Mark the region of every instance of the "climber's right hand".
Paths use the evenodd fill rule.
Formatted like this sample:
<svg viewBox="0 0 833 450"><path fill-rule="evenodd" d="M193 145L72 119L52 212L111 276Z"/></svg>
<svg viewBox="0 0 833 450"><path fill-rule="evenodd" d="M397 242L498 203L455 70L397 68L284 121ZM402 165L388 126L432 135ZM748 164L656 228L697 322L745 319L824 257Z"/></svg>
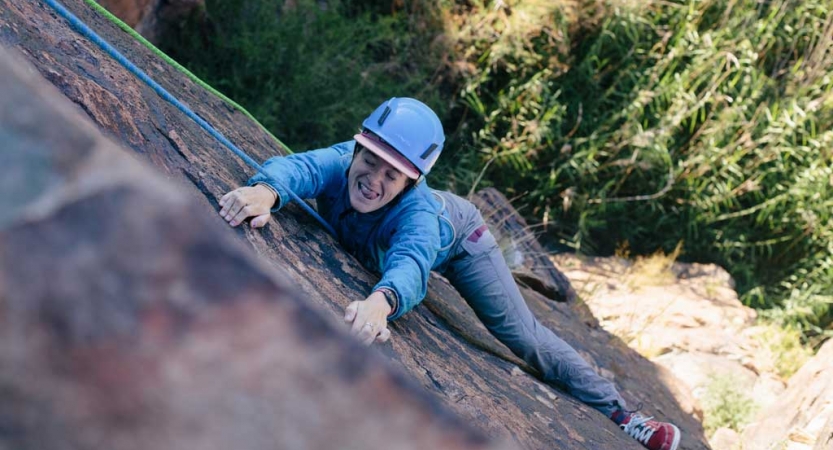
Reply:
<svg viewBox="0 0 833 450"><path fill-rule="evenodd" d="M276 201L277 197L276 193L264 185L251 186L241 187L227 193L220 199L219 204L222 207L219 213L230 225L234 227L240 224L249 217L253 217L251 224L251 228L259 228L265 226L271 217L271 209Z"/></svg>

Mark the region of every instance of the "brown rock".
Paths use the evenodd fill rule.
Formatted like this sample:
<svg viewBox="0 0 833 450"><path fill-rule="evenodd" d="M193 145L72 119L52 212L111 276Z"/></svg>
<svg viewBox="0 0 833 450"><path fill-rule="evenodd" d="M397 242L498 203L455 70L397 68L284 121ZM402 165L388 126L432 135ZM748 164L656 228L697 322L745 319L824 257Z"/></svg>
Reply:
<svg viewBox="0 0 833 450"><path fill-rule="evenodd" d="M139 25L146 19L152 16L153 12L162 1L160 0L100 0L99 3L112 13L118 17L124 22L135 29Z"/></svg>
<svg viewBox="0 0 833 450"><path fill-rule="evenodd" d="M742 355L738 347L747 344L741 333L756 317L754 310L743 305L729 285L725 271L715 266L675 263L667 273L648 275L639 273L640 269L630 261L618 258L587 258L562 254L552 257L556 264L575 285L594 314L601 321L605 328L614 332L649 356L657 356L677 350L687 352Z"/></svg>
<svg viewBox="0 0 833 450"><path fill-rule="evenodd" d="M715 431L710 441L711 446L716 449L731 450L742 450L740 435L730 428L721 428Z"/></svg>
<svg viewBox="0 0 833 450"><path fill-rule="evenodd" d="M762 357L760 334L766 329L752 326L756 312L740 303L728 272L715 265L676 263L669 258L656 257L652 259L631 261L620 258L591 258L562 254L551 257L557 266L565 272L603 328L619 336L632 348L671 371L684 385L677 391L684 394L677 398L681 405L691 405L698 418L704 414L696 402L707 390L715 376L736 379L739 394L753 398L757 407L766 407L784 390L783 382L771 372L775 368Z"/></svg>
<svg viewBox="0 0 833 450"><path fill-rule="evenodd" d="M833 450L833 414L828 419L826 425L823 427L813 448L813 450Z"/></svg>
<svg viewBox="0 0 833 450"><path fill-rule="evenodd" d="M139 330L131 351L147 357L147 364L114 357L105 369L91 369L89 386L107 385L107 394L126 388L124 404L131 405L147 391L173 399L175 382L195 377L206 399L181 406L189 419L159 430L172 436L198 421L201 412L219 408L233 421L236 414L266 410L286 395L291 399L303 398L280 389L277 382L296 382L300 392L332 397L334 415L346 405L355 405L355 415L362 415L362 404L375 405L373 389L384 392L381 400L407 394L390 384L343 386L335 391L307 376L270 378L280 361L264 342L285 337L267 338L273 326L289 336L276 349L300 340L291 324L299 322L314 345L309 350L313 363L291 358L291 364L305 366L324 359L330 363L323 371L340 378L382 361L345 355L359 350L348 342L325 340L330 322L338 323L344 307L352 300L363 299L377 278L356 264L313 220L295 206L289 206L264 230L222 228L219 236L235 236L259 254L264 266L280 270L303 295L305 308L324 313L318 321L301 314L284 319L254 301L245 307L233 302L200 302L196 285L171 283L167 269L153 273L154 267L179 268L182 255L161 252L159 262L139 267L154 274L150 281L125 283L116 275L124 270L111 258L72 278L97 280L96 288L109 292L136 291L127 298L164 299L155 285L170 286L172 301L161 301L163 314L152 313L143 321L123 319L131 316L114 302L115 312L98 316L64 311L76 322L121 330ZM168 231L155 233L131 225L131 235L117 240L123 254L157 253L127 246L135 234L161 240L154 248L178 247L163 239L197 239L193 227L182 225L201 211L215 212L219 196L244 182L253 171L197 126L122 69L94 45L77 35L40 3L0 1L0 44L17 48L51 82L101 128L157 168L197 205L192 215L158 217ZM392 325L391 343L377 348L385 357L469 424L492 437L514 439L522 448L605 449L640 449L639 445L597 412L525 373L517 374L515 359L486 332L462 300L441 277L434 278L426 302ZM676 422L684 432L682 450L708 448L699 422L676 401L666 373L593 324L577 302L555 302L531 289L523 289L531 308L541 319L602 369L610 371L628 401L645 401L645 412ZM284 151L252 122L159 61L153 55L75 0L67 0L67 6L107 39L116 43L126 56L259 162ZM193 275L197 280L210 280L206 295L222 295L225 271L254 278L233 282L233 293L246 284L245 299L268 290L269 284L256 276L255 263L244 263L251 252L239 254L216 271ZM240 402L210 375L215 371L232 386L245 386L252 398L264 394L266 401ZM106 347L82 354L85 362L120 353ZM226 248L218 242L186 255L198 260L207 259L215 248ZM233 364L219 365L212 355L239 354ZM198 221L198 229L220 226L220 219L214 216ZM178 323L181 308L193 316L195 325ZM176 339L182 347L152 344L155 338L164 344ZM130 376L142 370L162 374L145 377ZM238 332L241 340L225 345L221 337L236 338ZM93 82L101 90L90 96L92 87L79 88ZM292 446L292 441L275 438L277 445ZM151 421L144 430L153 430L161 424ZM396 448L400 441L392 437L387 446ZM245 429L230 426L230 433L244 433ZM120 214L135 217L129 210L113 209ZM120 350L118 339L105 339ZM78 390L77 401L90 401ZM147 190L159 183L147 179Z"/></svg>
<svg viewBox="0 0 833 450"><path fill-rule="evenodd" d="M655 358L655 361L676 374L679 379L694 389L703 389L716 377L734 379L740 391L749 396L757 379L756 374L743 366L738 362L720 355L698 352L681 352L665 354Z"/></svg>
<svg viewBox="0 0 833 450"><path fill-rule="evenodd" d="M818 353L790 378L787 388L770 407L760 411L755 422L745 429L743 435L744 445L750 448L767 448L779 442L793 442L802 443L809 446L820 442L824 445L829 445L831 431L829 423L833 417L833 362L833 341L828 341L821 348Z"/></svg>

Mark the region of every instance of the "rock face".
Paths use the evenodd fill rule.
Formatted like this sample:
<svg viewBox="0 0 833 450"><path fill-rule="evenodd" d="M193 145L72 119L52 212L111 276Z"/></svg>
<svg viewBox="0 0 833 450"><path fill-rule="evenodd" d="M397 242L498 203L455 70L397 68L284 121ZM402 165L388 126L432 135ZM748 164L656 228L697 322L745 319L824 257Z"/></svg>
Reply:
<svg viewBox="0 0 833 450"><path fill-rule="evenodd" d="M41 448L31 427L47 409L57 430L71 430L86 443L126 428L125 436L147 436L159 448L227 448L231 438L257 431L249 448L353 448L350 439L336 432L316 437L310 425L339 415L348 423L368 417L390 417L395 436L360 427L357 433L383 436L388 448L410 448L428 424L449 423L430 432L419 448L485 448L491 446L459 424L463 422L498 441L513 440L521 449L641 449L600 413L537 381L504 347L488 335L461 298L441 277L433 277L427 301L392 325L392 341L367 353L336 333L344 306L365 296L377 278L362 268L299 208L290 204L265 230L229 229L214 215L220 195L243 183L253 172L225 148L88 41L84 40L41 3L0 0L0 44L15 49L102 131L161 172L168 184L148 175L129 177L133 185L79 201L81 210L64 214L88 228L85 237L63 235L56 217L33 226L9 222L1 233L32 233L57 236L31 248L11 245L21 240L18 234L3 234L2 300L11 310L0 310L0 320L29 311L31 326L22 331L5 325L2 333L31 333L3 335L2 347L25 365L0 363L0 368L20 367L26 370L9 376L16 404L28 407L21 416L4 409L0 420L20 420L15 433L0 435L0 447ZM678 424L685 434L680 449L708 449L699 421L677 403L671 376L598 327L586 308L575 301L554 302L546 292L569 295L566 287L539 273L533 275L548 289L522 289L533 311L618 385L628 402L645 402L645 411ZM253 123L176 72L78 0L67 0L66 6L157 81L258 161L285 152ZM180 203L155 211L133 191L140 188L165 196L176 190ZM11 301L10 279L18 290L42 288L52 302ZM54 276L64 266L44 255L71 254L78 269ZM24 372L53 381L54 390L43 391L23 377ZM17 172L15 183L0 181L28 193L28 177ZM151 262L120 263L114 254L149 257ZM278 301L281 295L292 298L287 282L300 292L304 303ZM112 228L128 234L105 232L100 220L84 221L86 217L116 220ZM92 250L84 243L99 237L113 249ZM323 397L328 410L303 404L309 398ZM296 415L299 421L275 425L269 418ZM199 442L178 434L210 429ZM403 406L399 414L380 407L386 399ZM44 183L64 183L71 175L44 176ZM100 292L102 298L81 309L89 292ZM51 284L87 279L92 287L71 288L72 284ZM18 256L42 247L31 262L25 263ZM408 376L397 378L384 364L397 367ZM363 449L382 446L355 437ZM427 393L421 396L406 386L415 383ZM110 165L97 156L84 164ZM212 238L199 237L200 230L211 230ZM82 405L69 411L52 405ZM90 189L81 176L77 190ZM148 215L151 228L137 225ZM208 268L190 264L215 260ZM17 274L27 266L36 276ZM229 242L246 243L246 253ZM447 408L463 420L448 419ZM328 377L321 381L310 375L319 372ZM121 276L135 269L141 277ZM131 419L137 407L146 414ZM59 188L66 196L77 189ZM113 179L123 173L113 166ZM60 402L64 394L75 403ZM193 384L196 391L179 390Z"/></svg>
<svg viewBox="0 0 833 450"><path fill-rule="evenodd" d="M680 392L692 393L678 399L685 408L701 418L703 414L696 399L702 396L714 377L728 377L736 381L738 386L748 387L746 394L762 402L771 401L783 388L783 384L756 367L753 355L754 343L744 332L754 321L756 313L739 301L727 273L716 266L676 263L666 267L657 267L662 261L643 266L620 258L580 258L573 255L560 254L553 257L554 262L569 278L604 328L623 338L631 347L670 371L686 385Z"/></svg>
<svg viewBox="0 0 833 450"><path fill-rule="evenodd" d="M821 348L814 358L807 363L790 378L787 389L770 407L760 411L757 421L743 432L744 448L768 448L775 443L786 443L790 450L806 450L833 449L833 377L833 341L828 340Z"/></svg>
<svg viewBox="0 0 833 450"><path fill-rule="evenodd" d="M196 9L204 7L204 0L97 0L100 4L138 32L144 37L153 43L157 43L164 34L165 28L185 18Z"/></svg>
<svg viewBox="0 0 833 450"><path fill-rule="evenodd" d="M275 275L232 235L175 186L127 156L78 113L61 94L23 64L0 49L0 134L3 138L0 171L4 195L0 199L0 362L0 448L35 449L110 449L243 449L404 448L507 449L514 446L490 443L483 433L473 429L379 356L356 344L304 302L287 278Z"/></svg>
<svg viewBox="0 0 833 450"><path fill-rule="evenodd" d="M728 273L713 265L685 264L660 261L661 268L617 258L584 258L562 254L551 258L569 279L604 328L623 338L630 346L672 372L689 389L679 389L694 394L677 399L684 408L692 407L695 414L702 415L697 400L703 398L715 378L726 379L741 401L753 402L759 414L741 434L726 428L718 429L710 439L713 448L731 450L742 448L748 450L783 448L791 450L811 450L813 446L833 449L830 426L833 416L833 365L833 343L826 343L817 355L789 380L788 387L776 372L772 356L762 345L763 327L753 326L756 313L738 300Z"/></svg>
<svg viewBox="0 0 833 450"><path fill-rule="evenodd" d="M833 414L828 419L826 424L821 431L814 447L813 446L813 450L829 450L833 449Z"/></svg>

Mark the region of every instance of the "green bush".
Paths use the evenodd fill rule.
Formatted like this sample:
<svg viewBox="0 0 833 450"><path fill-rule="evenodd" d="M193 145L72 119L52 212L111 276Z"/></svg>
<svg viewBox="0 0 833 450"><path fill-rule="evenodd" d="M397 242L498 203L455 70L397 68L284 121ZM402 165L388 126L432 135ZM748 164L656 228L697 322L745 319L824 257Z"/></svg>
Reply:
<svg viewBox="0 0 833 450"><path fill-rule="evenodd" d="M465 78L461 98L472 115L471 147L489 167L485 178L520 201L528 215L547 226L550 237L587 253L609 254L624 241L638 254L672 250L679 241L684 242L683 260L719 263L733 273L745 303L772 311L768 314L816 333L830 325L833 296L833 150L833 118L831 33L833 20L830 0L782 0L762 3L754 1L692 0L676 3L598 2L573 11L563 5L531 1L469 7L463 16L458 49L474 67ZM490 24L491 33L467 24Z"/></svg>
<svg viewBox="0 0 833 450"><path fill-rule="evenodd" d="M758 349L755 353L755 365L759 370L776 374L786 381L796 372L813 356L811 351L806 346L802 345L800 332L792 326L780 326L770 323L766 320L759 320L757 325L753 328L751 335L756 342Z"/></svg>
<svg viewBox="0 0 833 450"><path fill-rule="evenodd" d="M208 0L206 4L207 15L195 17L178 32L166 37L164 50L207 82L242 105L292 149L300 151L350 139L365 116L387 97L408 95L419 97L442 114L448 106L438 94L436 86L441 84L432 65L439 48L425 30L442 28L436 11L416 5L408 14L378 14L383 4L370 9L357 2L298 0Z"/></svg>
<svg viewBox="0 0 833 450"><path fill-rule="evenodd" d="M738 432L742 432L744 426L751 422L758 408L749 394L740 390L736 379L729 375L713 376L710 381L702 398L704 418L703 425L707 435L711 436L716 430L723 427L732 429Z"/></svg>

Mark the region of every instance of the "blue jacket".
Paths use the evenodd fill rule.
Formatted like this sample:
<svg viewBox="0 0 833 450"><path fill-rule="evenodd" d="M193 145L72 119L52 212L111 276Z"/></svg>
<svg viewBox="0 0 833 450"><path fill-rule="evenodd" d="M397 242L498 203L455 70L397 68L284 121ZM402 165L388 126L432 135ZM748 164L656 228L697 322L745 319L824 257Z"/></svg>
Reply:
<svg viewBox="0 0 833 450"><path fill-rule="evenodd" d="M319 214L334 228L338 241L368 269L380 271L382 277L373 290L384 287L396 292L399 304L388 319L394 320L415 307L426 295L430 271L442 265L450 252L442 249L454 239L452 232L440 224L441 205L433 196L429 187L424 181L381 209L368 213L359 213L351 208L347 186L347 171L351 162L356 141L348 141L326 148L267 160L263 165L265 171L284 186L277 185L260 173L249 179L249 185L261 182L269 184L279 193L279 201L273 212L284 206L290 197L284 188L290 189L300 198L316 198Z"/></svg>

